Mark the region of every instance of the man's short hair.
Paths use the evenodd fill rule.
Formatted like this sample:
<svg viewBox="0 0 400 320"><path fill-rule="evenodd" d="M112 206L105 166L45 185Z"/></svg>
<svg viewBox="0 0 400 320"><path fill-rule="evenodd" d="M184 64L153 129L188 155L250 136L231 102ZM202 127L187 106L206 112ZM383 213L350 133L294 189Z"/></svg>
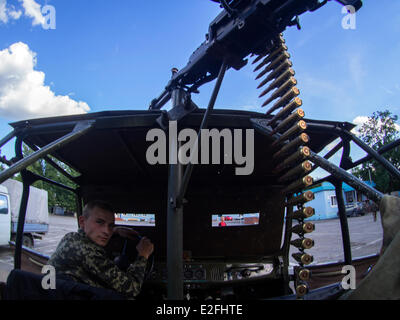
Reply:
<svg viewBox="0 0 400 320"><path fill-rule="evenodd" d="M88 202L85 206L84 206L82 214L85 218L88 218L90 216L90 212L96 207L104 210L112 212L114 215L114 210L112 206L108 203L104 201L100 200L96 200Z"/></svg>

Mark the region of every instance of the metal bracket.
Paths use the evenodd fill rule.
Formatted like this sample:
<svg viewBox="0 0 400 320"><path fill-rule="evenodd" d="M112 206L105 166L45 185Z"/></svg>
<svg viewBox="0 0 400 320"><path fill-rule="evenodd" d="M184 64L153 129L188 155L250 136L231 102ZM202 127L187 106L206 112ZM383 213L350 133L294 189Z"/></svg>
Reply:
<svg viewBox="0 0 400 320"><path fill-rule="evenodd" d="M180 120L189 114L198 109L197 105L191 101L190 96L186 102L186 103L178 105L167 112L163 111L160 117L156 119L156 121L163 130L167 130L169 121L178 121Z"/></svg>

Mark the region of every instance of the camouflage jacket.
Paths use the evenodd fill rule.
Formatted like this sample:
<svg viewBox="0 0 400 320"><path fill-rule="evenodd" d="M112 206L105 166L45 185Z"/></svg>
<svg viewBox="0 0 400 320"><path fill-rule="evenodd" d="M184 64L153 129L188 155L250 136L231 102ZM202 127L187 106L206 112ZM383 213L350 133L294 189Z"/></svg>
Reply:
<svg viewBox="0 0 400 320"><path fill-rule="evenodd" d="M96 287L114 290L123 295L131 298L137 295L140 291L144 277L147 262L146 258L139 256L135 262L129 266L126 272L122 271L116 266L114 262L107 257L105 249L95 243L87 237L83 230L66 234L60 242L56 250L47 263L55 267L57 274L63 274L68 276L81 283Z"/></svg>

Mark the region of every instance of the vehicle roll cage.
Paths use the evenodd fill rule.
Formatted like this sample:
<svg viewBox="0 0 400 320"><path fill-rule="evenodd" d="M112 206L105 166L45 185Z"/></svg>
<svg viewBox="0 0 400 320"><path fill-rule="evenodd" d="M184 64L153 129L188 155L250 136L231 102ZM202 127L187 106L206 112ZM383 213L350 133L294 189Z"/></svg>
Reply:
<svg viewBox="0 0 400 320"><path fill-rule="evenodd" d="M0 148L12 139L16 137L15 148L16 157L8 161L3 155L0 160L10 167L0 173L0 184L20 171L23 184L23 190L19 214L16 241L16 248L14 258L14 269L21 269L22 238L29 192L29 186L37 180L41 180L74 193L77 200L77 212L78 218L82 213L82 197L79 186L75 189L28 171L27 167L38 160L43 159L71 181L78 183L77 178L72 176L48 157L53 152L72 142L81 136L89 132L95 126L96 120L89 121L78 121L74 123L48 124L31 125L24 129L15 129L0 141ZM320 167L331 174L321 180L315 181L313 186L327 180L334 185L338 204L344 254L344 260L346 264L352 264L350 237L342 189L342 182L345 182L377 203L382 199L383 194L350 174L346 171L372 159L376 160L395 178L400 179L400 171L384 158L383 154L399 146L400 139L393 142L376 151L371 148L353 134L344 128L333 125L310 123L309 130L313 131L334 133L341 141L323 157L311 152L309 159L316 167ZM167 250L167 263L174 266L168 277L169 297L176 299L183 299L183 280L179 262L182 256L182 220L184 196L193 168L188 166L184 175L182 164L170 164L168 190L167 238L169 243ZM61 127L73 128L71 132L39 149L33 145L29 145L35 152L25 157L22 153L22 144L26 136L33 132L42 132L51 131ZM201 128L205 128L215 103L224 73L225 66L223 64L208 107L204 115ZM352 162L349 156L351 140L361 147L368 155L358 161ZM288 253L289 230L291 226L291 219L287 219L285 226L284 242L281 253L286 257L286 267L288 267L287 257ZM340 166L335 165L327 160L341 149L343 149ZM178 99L173 101L174 114L185 113L184 105ZM268 134L271 130L266 126L254 125L254 129ZM171 96L179 96L179 91L174 91ZM292 210L289 206L288 211Z"/></svg>

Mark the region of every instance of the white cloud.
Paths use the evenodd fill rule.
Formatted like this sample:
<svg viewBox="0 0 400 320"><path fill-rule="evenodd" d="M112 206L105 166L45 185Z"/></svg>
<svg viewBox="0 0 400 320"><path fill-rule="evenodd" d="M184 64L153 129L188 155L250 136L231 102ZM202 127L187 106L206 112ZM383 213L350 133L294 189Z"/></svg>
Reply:
<svg viewBox="0 0 400 320"><path fill-rule="evenodd" d="M358 135L360 134L359 130L360 130L363 124L368 122L369 118L368 116L357 116L352 122L357 126L351 130L354 134ZM400 131L400 127L396 122L394 125L396 129L396 130ZM382 124L383 123L379 120L377 124L377 125L379 128Z"/></svg>
<svg viewBox="0 0 400 320"><path fill-rule="evenodd" d="M367 122L369 118L368 116L357 116L352 122L357 125L361 125Z"/></svg>
<svg viewBox="0 0 400 320"><path fill-rule="evenodd" d="M10 18L16 20L20 18L23 12L15 10L15 7L11 5L9 6L7 5L7 1L5 0L0 0L0 22L4 23L5 25L9 20Z"/></svg>
<svg viewBox="0 0 400 320"><path fill-rule="evenodd" d="M0 21L4 23L7 23L8 21L7 11L6 6L6 0L0 0Z"/></svg>
<svg viewBox="0 0 400 320"><path fill-rule="evenodd" d="M85 113L91 111L86 102L78 102L72 99L68 96L63 96L57 95L52 91L50 87L45 85L45 74L40 71L34 70L36 63L36 53L32 52L25 43L19 42L11 45L10 47L0 51L0 116L17 120L32 118Z"/></svg>
<svg viewBox="0 0 400 320"><path fill-rule="evenodd" d="M41 11L41 6L34 0L18 0L21 4L24 11L24 16L28 17L33 19L32 24L33 26L40 25L44 25L46 20ZM23 13L21 10L18 10L12 5L7 4L7 0L0 0L0 22L4 23L4 24L8 23L10 19L19 20Z"/></svg>
<svg viewBox="0 0 400 320"><path fill-rule="evenodd" d="M22 11L18 10L17 12L12 6L12 9L8 10L8 14L12 19L17 20L21 17L22 13Z"/></svg>
<svg viewBox="0 0 400 320"><path fill-rule="evenodd" d="M45 23L45 19L42 14L41 11L41 6L33 0L19 0L22 4L23 7L25 11L24 14L29 17L33 18L32 26L33 25L42 25Z"/></svg>
<svg viewBox="0 0 400 320"><path fill-rule="evenodd" d="M351 130L352 132L353 133L358 136L360 133L359 131L364 123L368 122L368 116L357 116L352 122L357 126L355 127Z"/></svg>

